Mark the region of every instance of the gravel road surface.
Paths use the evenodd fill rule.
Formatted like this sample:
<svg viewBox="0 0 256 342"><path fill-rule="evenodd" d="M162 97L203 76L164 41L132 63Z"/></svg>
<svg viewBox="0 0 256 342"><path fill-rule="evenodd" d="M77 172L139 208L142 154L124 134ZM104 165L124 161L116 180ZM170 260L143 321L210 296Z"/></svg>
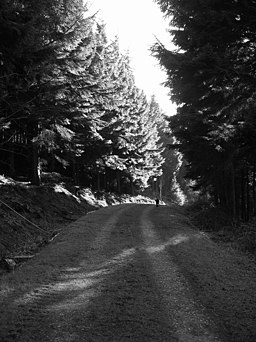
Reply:
<svg viewBox="0 0 256 342"><path fill-rule="evenodd" d="M219 282L217 272L211 264L216 261L212 254L214 250L220 264L226 263L231 252L224 252L222 248L212 242L203 234L192 228L178 208L162 206L157 208L153 205L126 204L104 208L84 216L69 226L49 245L30 261L24 264L12 274L1 280L0 303L1 308L0 342L18 341L27 342L73 342L94 341L100 342L145 341L196 342L253 341L254 333L251 312L244 312L247 316L247 328L239 335L242 328L236 330L237 325L233 318L223 311L229 304L219 303L224 297L218 294L214 302L219 304L217 308L212 305L215 285L211 286L203 279L209 271L208 283ZM195 266L199 257L205 268L201 267L197 275ZM255 271L254 266L246 264L248 273ZM256 281L250 288L254 294ZM252 302L252 294L247 293ZM248 308L248 303L243 304Z"/></svg>

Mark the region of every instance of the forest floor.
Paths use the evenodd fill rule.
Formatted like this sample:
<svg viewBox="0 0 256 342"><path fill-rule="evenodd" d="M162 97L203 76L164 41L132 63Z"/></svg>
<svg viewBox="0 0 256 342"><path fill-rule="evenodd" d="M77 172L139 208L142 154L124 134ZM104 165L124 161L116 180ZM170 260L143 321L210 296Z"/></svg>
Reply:
<svg viewBox="0 0 256 342"><path fill-rule="evenodd" d="M190 219L190 223L193 224L202 231L208 234L211 239L216 242L221 243L228 247L239 250L248 255L248 257L255 259L256 253L256 217L252 217L250 220L245 222L234 220L230 214L223 209L215 207L208 203L201 201L185 206L186 213Z"/></svg>
<svg viewBox="0 0 256 342"><path fill-rule="evenodd" d="M146 342L151 341L210 342L214 341L231 342L256 342L256 265L254 260L231 246L213 241L209 235L191 225L186 210L175 205L158 207L148 204L122 204L103 208L81 217L64 228L56 238L29 261L24 263L13 272L2 276L0 280L0 340L4 342L14 341L39 342L58 342L105 341L114 342L131 341Z"/></svg>

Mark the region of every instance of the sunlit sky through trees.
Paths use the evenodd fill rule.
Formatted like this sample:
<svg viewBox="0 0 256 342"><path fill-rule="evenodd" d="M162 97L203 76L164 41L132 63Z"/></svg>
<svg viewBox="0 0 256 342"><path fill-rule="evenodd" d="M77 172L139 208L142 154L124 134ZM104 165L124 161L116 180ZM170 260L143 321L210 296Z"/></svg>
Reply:
<svg viewBox="0 0 256 342"><path fill-rule="evenodd" d="M103 19L106 24L106 28L107 34L110 39L117 35L120 41L120 49L124 52L128 51L131 59L131 65L133 69L137 86L145 92L148 97L155 93L157 101L164 112L168 115L173 115L175 112L175 105L170 101L168 93L169 89L161 85L166 79L165 72L161 70L157 60L151 54L149 50L152 45L156 42L156 38L159 40L169 49L173 48L170 35L167 31L168 29L168 20L164 19L163 15L158 6L153 0L91 0L88 4L90 7L90 12L94 13L98 11L97 18Z"/></svg>

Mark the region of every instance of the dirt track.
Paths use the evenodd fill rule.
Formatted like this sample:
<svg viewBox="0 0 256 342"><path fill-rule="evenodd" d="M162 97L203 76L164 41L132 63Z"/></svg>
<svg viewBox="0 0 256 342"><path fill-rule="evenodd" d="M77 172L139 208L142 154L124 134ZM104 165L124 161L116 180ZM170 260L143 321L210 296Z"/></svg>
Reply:
<svg viewBox="0 0 256 342"><path fill-rule="evenodd" d="M254 264L245 257L212 242L205 235L190 227L180 208L160 207L132 204L109 207L87 215L70 225L55 240L30 262L1 280L0 304L1 310L0 341L48 342L117 341L153 341L210 342L214 341L251 342L256 340L255 316L256 312L256 269Z"/></svg>

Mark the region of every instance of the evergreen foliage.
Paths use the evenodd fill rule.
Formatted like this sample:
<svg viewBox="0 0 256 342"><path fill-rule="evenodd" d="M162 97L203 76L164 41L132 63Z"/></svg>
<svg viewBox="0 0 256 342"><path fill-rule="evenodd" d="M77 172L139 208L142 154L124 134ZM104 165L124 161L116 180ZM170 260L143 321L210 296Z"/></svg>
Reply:
<svg viewBox="0 0 256 342"><path fill-rule="evenodd" d="M156 0L163 12L170 17L171 28L170 32L177 47L176 51L169 51L159 43L152 48L153 52L167 72L168 76L166 86L170 87L173 99L178 105L177 115L170 118L170 126L173 133L179 141L179 150L188 162L187 169L187 177L196 181L195 188L212 195L216 203L225 207L236 217L247 219L255 213L256 206L255 185L255 151L255 97L255 21L256 5L254 1L218 0L209 0L205 1L197 0Z"/></svg>
<svg viewBox="0 0 256 342"><path fill-rule="evenodd" d="M57 172L72 178L77 185L82 184L101 190L108 190L122 192L132 192L147 187L151 178L159 176L164 159L162 155L163 149L159 139L159 123L162 119L162 114L154 99L148 101L143 92L136 87L128 56L120 53L118 39L109 42L106 36L104 24L98 22L94 16L90 17L82 0L68 0L18 1L2 0L0 6L0 152L0 172L15 178L24 177L36 185L40 185L42 172Z"/></svg>

